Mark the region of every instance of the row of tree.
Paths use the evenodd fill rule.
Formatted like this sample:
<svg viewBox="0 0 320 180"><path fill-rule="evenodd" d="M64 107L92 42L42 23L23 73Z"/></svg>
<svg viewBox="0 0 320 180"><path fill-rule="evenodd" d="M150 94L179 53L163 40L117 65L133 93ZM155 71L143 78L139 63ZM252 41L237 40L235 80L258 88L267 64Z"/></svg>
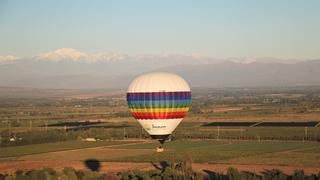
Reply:
<svg viewBox="0 0 320 180"><path fill-rule="evenodd" d="M236 169L231 167L228 169L226 174L219 173L207 170L203 172L197 172L192 170L191 162L188 160L173 163L171 162L160 162L159 165L155 165L156 169L147 171L136 170L132 170L115 173L101 173L89 170L76 170L70 167L66 167L61 171L57 171L53 169L49 168L38 170L21 171L19 170L12 174L0 174L0 180L15 180L13 179L22 180L44 180L48 179L53 180L57 179L66 180L77 180L75 179L86 180L104 179L113 180L182 180L250 180L316 180L320 179L320 171L318 174L306 175L303 170L296 170L292 175L288 175L277 169L266 171L260 174L244 171L239 171Z"/></svg>
<svg viewBox="0 0 320 180"><path fill-rule="evenodd" d="M123 124L123 126L108 128L101 127L101 128L89 128L82 127L76 130L74 129L56 129L44 131L30 131L15 133L13 133L8 130L3 130L0 134L0 146L11 146L32 144L36 144L53 142L57 142L81 139L90 138L94 138L98 140L115 140L133 138L144 139L149 137L145 131L138 127L129 127ZM306 136L303 134L273 135L272 134L259 136L259 135L244 133L242 135L238 132L226 132L228 133L220 132L192 132L192 130L186 132L177 130L171 137L172 140L195 139L201 139L208 140L206 139L221 140L251 140L255 141L272 140L281 140L285 141L290 140L299 140L320 141L320 137L319 134L313 134Z"/></svg>

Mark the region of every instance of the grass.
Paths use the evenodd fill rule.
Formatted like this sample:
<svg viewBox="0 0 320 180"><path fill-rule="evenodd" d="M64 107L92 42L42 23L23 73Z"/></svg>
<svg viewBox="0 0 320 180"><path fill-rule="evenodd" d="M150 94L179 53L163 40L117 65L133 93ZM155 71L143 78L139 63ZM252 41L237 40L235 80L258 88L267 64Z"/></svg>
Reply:
<svg viewBox="0 0 320 180"><path fill-rule="evenodd" d="M207 146L212 146L224 144L227 142L217 141L172 141L170 142L166 142L165 144L165 148L172 150L172 149L177 150L184 150L194 148L203 148ZM158 143L144 143L146 144L130 145L125 145L117 147L113 147L116 149L155 149L156 146L157 148Z"/></svg>
<svg viewBox="0 0 320 180"><path fill-rule="evenodd" d="M320 146L315 146L317 147L305 148L307 149L302 149L296 152L307 153L319 153L320 151Z"/></svg>
<svg viewBox="0 0 320 180"><path fill-rule="evenodd" d="M320 164L313 158L320 156L320 151L316 152L316 150L320 148L320 144L315 142L241 142L233 143L217 141L176 141L167 143L165 147L166 151L163 153L156 153L153 151L152 153L136 156L128 156L121 158L115 158L114 161L145 162L167 160L176 160L184 157L185 156L191 156L194 162L207 163L245 163L254 163L268 164L272 163L279 164L297 164L301 163L315 165ZM155 149L156 145L154 142L149 144L135 145L127 145L115 147L121 149L134 149L138 150L147 149ZM311 153L300 153L292 162L290 158L299 151L305 149L312 149L317 148L313 150L313 157ZM279 153L287 154L287 156L278 156ZM305 154L305 156L301 156L301 154Z"/></svg>
<svg viewBox="0 0 320 180"><path fill-rule="evenodd" d="M11 157L21 156L26 155L43 153L50 152L67 150L78 149L94 147L103 146L114 145L131 143L133 142L117 141L99 141L95 142L77 141L67 141L65 142L58 142L54 143L38 144L26 145L22 146L6 147L0 148L0 158Z"/></svg>
<svg viewBox="0 0 320 180"><path fill-rule="evenodd" d="M254 139L258 140L259 138L273 140L271 139L284 140L291 139L298 140L302 140L305 135L305 127L235 127L229 126L231 127L227 127L219 126L219 138L226 139L232 138L235 139ZM186 137L191 136L197 138L207 138L209 137L213 139L218 137L218 127L207 127L199 126L196 122L192 128L191 123L187 124L191 127L178 127L174 134L180 137ZM319 138L320 134L320 127L307 127L307 138L315 140L315 139ZM183 124L184 122L180 123Z"/></svg>
<svg viewBox="0 0 320 180"><path fill-rule="evenodd" d="M156 154L155 149L158 144L154 143L130 144L128 142L110 141L92 142L70 141L61 143L51 143L43 144L1 148L0 153L1 158L17 156L19 160L70 160L81 161L94 158L100 161L138 162L157 162L165 160L176 161L188 156L192 158L194 162L203 163L219 163L242 164L267 164L307 166L320 166L320 143L316 142L286 141L264 141L260 142L252 141L240 141L236 142L222 141L173 141L165 143L165 152ZM83 149L90 147L108 146L106 145L119 145L117 146ZM66 151L72 149L78 150Z"/></svg>

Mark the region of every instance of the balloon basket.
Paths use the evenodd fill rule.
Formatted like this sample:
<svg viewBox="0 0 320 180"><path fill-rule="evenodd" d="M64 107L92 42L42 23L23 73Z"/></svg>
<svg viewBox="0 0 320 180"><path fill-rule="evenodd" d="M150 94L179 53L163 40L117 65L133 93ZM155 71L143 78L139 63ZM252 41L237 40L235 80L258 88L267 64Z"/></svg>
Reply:
<svg viewBox="0 0 320 180"><path fill-rule="evenodd" d="M162 147L157 147L156 150L157 153L160 153L164 151L164 148Z"/></svg>
<svg viewBox="0 0 320 180"><path fill-rule="evenodd" d="M160 153L164 151L164 143L166 139L165 138L163 139L158 139L159 143L160 143L156 149L156 152Z"/></svg>

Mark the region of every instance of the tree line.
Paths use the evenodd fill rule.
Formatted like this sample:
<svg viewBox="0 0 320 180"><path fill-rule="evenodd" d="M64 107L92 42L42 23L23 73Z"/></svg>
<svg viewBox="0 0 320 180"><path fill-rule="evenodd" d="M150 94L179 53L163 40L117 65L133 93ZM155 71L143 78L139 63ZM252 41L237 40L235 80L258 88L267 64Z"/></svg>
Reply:
<svg viewBox="0 0 320 180"><path fill-rule="evenodd" d="M142 128L125 125L113 126L109 128L103 127L97 128L83 127L79 129L52 129L45 131L34 130L34 131L17 132L13 133L8 130L3 130L0 134L0 147L46 143L66 141L75 140L79 140L87 138L94 138L97 140L111 140L134 139L149 139L149 136ZM185 129L177 130L170 136L171 140L187 140L191 139L214 140L228 140L232 141L245 140L256 141L273 140L292 141L290 140L301 141L320 141L320 135L316 132L309 132L308 137L303 133L291 132L279 134L270 133L266 134L260 133L253 130L247 130L246 132L234 131L224 132L221 130L219 134L218 131L201 132Z"/></svg>
<svg viewBox="0 0 320 180"><path fill-rule="evenodd" d="M28 170L24 171L18 170L14 173L8 174L0 174L0 180L44 180L48 179L53 180L59 179L66 180L74 180L78 179L83 180L101 180L105 179L112 180L316 180L320 179L320 172L317 174L306 175L303 170L295 170L293 174L289 175L284 173L278 169L267 170L259 174L246 171L240 171L232 167L228 168L226 174L205 170L202 172L193 171L192 167L192 163L189 158L183 160L178 162L169 162L165 161L155 164L155 169L147 171L137 170L130 170L113 173L106 173L89 170L77 170L71 167L66 167L61 171L57 171L51 168L46 168L38 170Z"/></svg>

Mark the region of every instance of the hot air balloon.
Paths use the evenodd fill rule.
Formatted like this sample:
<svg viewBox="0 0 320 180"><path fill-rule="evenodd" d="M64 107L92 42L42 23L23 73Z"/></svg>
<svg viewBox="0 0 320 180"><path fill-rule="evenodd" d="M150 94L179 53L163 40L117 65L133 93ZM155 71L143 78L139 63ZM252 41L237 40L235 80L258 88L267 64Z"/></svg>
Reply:
<svg viewBox="0 0 320 180"><path fill-rule="evenodd" d="M127 100L128 106L132 115L148 133L153 139L157 139L160 143L159 147L157 148L157 152L162 152L164 143L186 115L189 109L191 102L191 93L190 88L186 81L176 74L164 72L153 72L141 75L134 79L127 90Z"/></svg>

